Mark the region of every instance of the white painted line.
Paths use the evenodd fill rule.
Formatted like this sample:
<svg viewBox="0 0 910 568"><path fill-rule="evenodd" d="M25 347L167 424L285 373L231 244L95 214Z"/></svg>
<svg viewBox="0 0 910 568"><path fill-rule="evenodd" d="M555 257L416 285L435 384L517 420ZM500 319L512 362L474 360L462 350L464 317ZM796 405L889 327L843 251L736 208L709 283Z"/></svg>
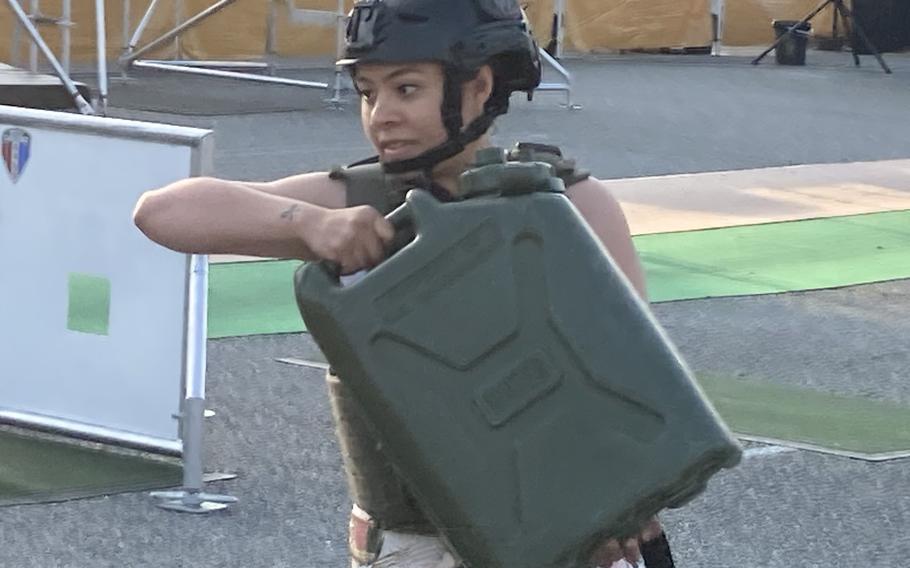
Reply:
<svg viewBox="0 0 910 568"><path fill-rule="evenodd" d="M282 363L296 366L300 366L325 370L329 370L329 365L324 362L303 359L291 357L279 358L275 361Z"/></svg>
<svg viewBox="0 0 910 568"><path fill-rule="evenodd" d="M743 454L744 459L756 457L761 457L785 453L789 453L797 451L796 448L781 446L765 446L761 447L758 447L746 449Z"/></svg>
<svg viewBox="0 0 910 568"><path fill-rule="evenodd" d="M872 462L881 462L901 459L910 458L910 449L901 451L877 453L866 453L835 449L817 445L786 440L734 433L736 437L742 440L755 442L790 448L796 450L802 450L855 459Z"/></svg>
<svg viewBox="0 0 910 568"><path fill-rule="evenodd" d="M203 474L203 481L207 483L218 481L226 481L236 479L239 475L234 473L216 472L211 472Z"/></svg>

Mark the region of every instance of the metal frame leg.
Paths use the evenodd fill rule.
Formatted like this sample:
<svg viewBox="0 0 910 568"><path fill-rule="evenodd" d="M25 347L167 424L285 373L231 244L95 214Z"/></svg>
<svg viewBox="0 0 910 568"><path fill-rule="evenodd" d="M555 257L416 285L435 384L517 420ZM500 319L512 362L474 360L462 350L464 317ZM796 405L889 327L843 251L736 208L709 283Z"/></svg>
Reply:
<svg viewBox="0 0 910 568"><path fill-rule="evenodd" d="M226 509L232 504L238 502L238 498L228 495L207 493L202 490L204 485L202 451L203 444L204 398L187 398L184 402L184 409L181 418L184 448L183 461L183 487L176 491L156 491L148 494L157 501L156 506L166 510L197 514L203 514Z"/></svg>
<svg viewBox="0 0 910 568"><path fill-rule="evenodd" d="M885 62L877 48L866 35L861 25L857 22L855 17L851 10L841 1L835 1L835 7L844 19L845 27L852 25L853 29L859 36L861 40L870 51L886 74L892 74L892 70ZM855 65L859 67L859 58L854 47L853 52Z"/></svg>
<svg viewBox="0 0 910 568"><path fill-rule="evenodd" d="M542 83L537 86L534 92L549 92L556 91L565 93L566 99L563 106L570 110L580 110L582 106L572 102L572 92L573 88L571 73L560 64L558 59L562 57L565 33L564 26L564 19L566 7L566 0L556 0L553 6L553 31L551 45L554 40L553 56L547 50L552 46L538 47L539 56L543 62L550 65L565 81L561 83L557 82Z"/></svg>
<svg viewBox="0 0 910 568"><path fill-rule="evenodd" d="M838 19L842 19L845 36L845 41L850 41L851 33L851 28L850 23L846 16L835 7L834 13L832 18L835 25L836 25ZM861 62L855 46L851 46L851 55L854 61L854 65L857 67L861 66Z"/></svg>
<svg viewBox="0 0 910 568"><path fill-rule="evenodd" d="M565 79L566 83L542 83L534 90L543 92L556 91L561 91L566 93L566 101L563 106L570 110L581 110L583 106L572 102L572 91L573 89L571 73L567 70L554 58L542 48L539 48L540 57Z"/></svg>
<svg viewBox="0 0 910 568"><path fill-rule="evenodd" d="M205 395L207 308L208 266L207 256L192 254L190 286L188 292L189 315L187 332L186 395L180 417L181 431L183 443L183 486L181 490L151 492L150 496L158 501L157 506L167 510L198 514L203 514L225 509L231 504L238 501L237 497L203 492L203 460L202 456L205 409Z"/></svg>

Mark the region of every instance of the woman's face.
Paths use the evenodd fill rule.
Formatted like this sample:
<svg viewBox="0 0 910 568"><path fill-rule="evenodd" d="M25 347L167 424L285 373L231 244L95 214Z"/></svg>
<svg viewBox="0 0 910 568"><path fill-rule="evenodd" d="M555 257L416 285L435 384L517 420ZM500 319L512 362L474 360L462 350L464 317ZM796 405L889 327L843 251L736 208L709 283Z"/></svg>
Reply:
<svg viewBox="0 0 910 568"><path fill-rule="evenodd" d="M412 158L444 142L447 137L440 112L443 96L443 75L441 66L430 63L410 63L401 65L383 64L358 65L354 78L355 84L361 95L361 115L364 132L377 151L381 162L396 161Z"/></svg>
<svg viewBox="0 0 910 568"><path fill-rule="evenodd" d="M370 64L358 65L354 77L354 82L361 95L361 115L364 132L377 151L381 162L389 162L410 159L445 142L448 136L442 121L441 110L443 95L444 75L441 65L434 63L415 63L402 64ZM477 91L477 79L468 82L463 89L463 113L466 124L478 115L489 92L484 94Z"/></svg>

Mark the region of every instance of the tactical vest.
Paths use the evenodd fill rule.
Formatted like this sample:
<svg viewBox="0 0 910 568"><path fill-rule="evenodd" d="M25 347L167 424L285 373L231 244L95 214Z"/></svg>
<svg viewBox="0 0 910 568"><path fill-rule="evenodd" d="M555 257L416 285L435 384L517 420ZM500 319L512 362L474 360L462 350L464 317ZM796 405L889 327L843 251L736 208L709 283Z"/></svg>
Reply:
<svg viewBox="0 0 910 568"><path fill-rule="evenodd" d="M367 426L352 395L341 380L331 372L326 376L337 433L352 499L361 508L380 522L382 528L427 534L437 532L382 451L381 446ZM362 163L351 167L333 169L329 177L345 182L347 207L370 205L385 215L404 203L406 192L416 186L406 180L393 178L384 174L379 163ZM574 161L564 158L559 148L542 144L518 143L508 154L508 160L520 162L545 162L554 166L557 175L568 188L590 176L589 172L577 169ZM437 197L456 199L442 195L436 190Z"/></svg>

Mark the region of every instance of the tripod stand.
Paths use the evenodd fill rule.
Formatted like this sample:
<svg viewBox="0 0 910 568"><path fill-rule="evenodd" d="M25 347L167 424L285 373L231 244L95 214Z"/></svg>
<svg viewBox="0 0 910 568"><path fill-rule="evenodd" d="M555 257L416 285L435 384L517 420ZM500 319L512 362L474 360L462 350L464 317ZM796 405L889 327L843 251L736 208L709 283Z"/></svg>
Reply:
<svg viewBox="0 0 910 568"><path fill-rule="evenodd" d="M877 49L867 37L863 29L856 21L855 17L850 9L846 7L844 0L824 0L819 6L803 19L791 27L783 34L769 47L752 61L752 65L757 65L766 55L776 48L792 34L803 27L809 21L828 6L832 4L834 11L833 17L835 34L836 33L838 16L842 19L845 32L851 26L861 41L875 57L885 73L892 74L891 70L885 62ZM860 65L859 57L854 46L852 53L856 67Z"/></svg>

